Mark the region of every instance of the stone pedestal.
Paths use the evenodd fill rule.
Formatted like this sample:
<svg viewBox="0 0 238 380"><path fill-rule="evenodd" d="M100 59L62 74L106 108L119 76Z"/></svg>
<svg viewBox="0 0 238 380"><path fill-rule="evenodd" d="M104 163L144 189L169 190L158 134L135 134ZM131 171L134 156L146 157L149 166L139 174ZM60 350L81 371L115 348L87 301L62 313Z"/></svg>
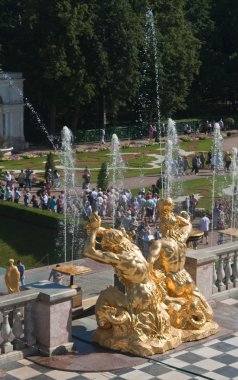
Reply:
<svg viewBox="0 0 238 380"><path fill-rule="evenodd" d="M192 278L196 284L200 292L204 295L207 300L211 299L213 292L213 268L216 257L214 254L207 252L196 251L189 249L187 251L185 268Z"/></svg>
<svg viewBox="0 0 238 380"><path fill-rule="evenodd" d="M36 344L43 355L52 356L50 355L64 353L72 349L73 345L71 333L72 319L72 297L76 295L76 290L68 288L64 286L56 284L47 281L42 284L39 295L31 311L34 323L34 336L36 340ZM37 286L39 290L40 283L31 284L31 287Z"/></svg>

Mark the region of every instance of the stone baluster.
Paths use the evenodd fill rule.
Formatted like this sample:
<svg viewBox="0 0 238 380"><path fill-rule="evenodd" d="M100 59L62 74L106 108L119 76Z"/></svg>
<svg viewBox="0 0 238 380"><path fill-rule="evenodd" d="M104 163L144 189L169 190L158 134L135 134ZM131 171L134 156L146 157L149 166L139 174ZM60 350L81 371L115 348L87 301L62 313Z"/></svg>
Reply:
<svg viewBox="0 0 238 380"><path fill-rule="evenodd" d="M218 292L217 281L217 274L216 267L216 263L214 260L213 267L213 283L212 290L212 294L214 294Z"/></svg>
<svg viewBox="0 0 238 380"><path fill-rule="evenodd" d="M25 306L24 325L25 339L28 346L33 346L36 342L36 340L34 334L34 328L33 311L33 307L35 303L35 302L31 301L33 302L27 302Z"/></svg>
<svg viewBox="0 0 238 380"><path fill-rule="evenodd" d="M17 312L15 316L15 318L13 324L12 332L15 337L14 341L13 342L14 349L19 350L23 349L25 347L25 343L21 340L21 336L23 335L24 331L22 327L21 317L21 313L19 312Z"/></svg>
<svg viewBox="0 0 238 380"><path fill-rule="evenodd" d="M236 252L235 251L234 258L234 259L232 267L233 282L233 286L236 287L238 287L238 253Z"/></svg>
<svg viewBox="0 0 238 380"><path fill-rule="evenodd" d="M3 315L3 321L1 331L1 335L3 339L3 342L1 346L2 350L3 353L7 353L13 351L13 346L10 341L11 333L11 328L9 322L9 316L7 312L4 312Z"/></svg>
<svg viewBox="0 0 238 380"><path fill-rule="evenodd" d="M217 275L218 283L218 288L219 292L224 291L226 288L223 281L225 277L224 266L223 261L223 257L221 256L219 256L218 265Z"/></svg>
<svg viewBox="0 0 238 380"><path fill-rule="evenodd" d="M225 281L226 289L230 289L233 288L233 284L231 280L232 273L231 258L230 254L228 253L227 255L225 269Z"/></svg>

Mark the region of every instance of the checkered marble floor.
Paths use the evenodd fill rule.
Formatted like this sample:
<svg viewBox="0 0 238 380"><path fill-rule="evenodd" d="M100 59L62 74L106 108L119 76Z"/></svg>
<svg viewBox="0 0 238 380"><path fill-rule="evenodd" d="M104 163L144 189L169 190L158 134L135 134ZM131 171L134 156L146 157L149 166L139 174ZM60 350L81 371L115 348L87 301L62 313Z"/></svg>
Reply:
<svg viewBox="0 0 238 380"><path fill-rule="evenodd" d="M152 359L145 363L131 368L123 369L110 372L75 372L63 371L47 368L34 363L27 359L23 359L16 362L9 363L0 367L0 379L11 380L25 380L29 379L40 380L68 380L72 379L79 380L151 380L155 379L166 380L180 380L203 379L225 380L229 379L238 380L238 332L234 332L232 335L228 335L199 344L194 347L190 347L181 351L171 351L156 359ZM238 297L219 301L225 305L238 307Z"/></svg>
<svg viewBox="0 0 238 380"><path fill-rule="evenodd" d="M141 365L128 369L117 370L113 372L81 373L54 370L37 365L28 360L24 359L1 366L0 373L0 378L7 380L25 380L29 379L40 380L68 380L72 379L79 380L150 380L154 379L167 380L179 380L204 379L224 380L231 379L238 380L238 331L230 335L214 339L184 350L175 352L171 351L168 355L163 355L157 362L153 359Z"/></svg>
<svg viewBox="0 0 238 380"><path fill-rule="evenodd" d="M220 302L227 305L232 306L238 307L238 296L237 298L233 297L234 298L230 298L220 301Z"/></svg>

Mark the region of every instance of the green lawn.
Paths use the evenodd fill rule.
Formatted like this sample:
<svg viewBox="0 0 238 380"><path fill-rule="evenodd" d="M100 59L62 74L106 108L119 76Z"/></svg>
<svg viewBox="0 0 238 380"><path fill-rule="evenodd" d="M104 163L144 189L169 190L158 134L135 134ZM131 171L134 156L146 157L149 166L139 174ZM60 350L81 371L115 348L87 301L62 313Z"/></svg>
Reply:
<svg viewBox="0 0 238 380"><path fill-rule="evenodd" d="M212 201L213 177L207 178L201 178L190 180L184 181L182 185L184 195L199 194L203 197L199 201L199 207L204 208L211 211ZM214 194L215 198L223 197L226 195L222 193L223 189L227 187L231 184L231 175L227 174L229 175L223 176L225 175L220 175L215 177L215 190Z"/></svg>
<svg viewBox="0 0 238 380"><path fill-rule="evenodd" d="M159 169L153 169L151 163L156 159L149 154L157 154L164 153L164 151L160 152L160 147L163 148L165 143L163 142L161 147L159 143L149 143L140 145L142 144L139 143L129 147L126 142L121 148L121 153L126 166L124 174L125 178L139 176L142 174L157 174ZM81 181L81 171L86 165L92 172L91 182L96 182L97 180L98 172L103 162L107 162L109 166L112 160L110 148L106 149L94 151L99 146L92 146L79 151L74 154L75 163L75 167L81 169L77 174L78 181ZM19 160L0 161L0 165L4 168L1 170L19 170L29 168L33 170L44 170L45 166L46 156L45 157L27 158ZM180 148L186 151L207 151L211 148L212 140L197 140L199 141L185 142L180 142ZM60 166L60 153L55 153L55 164ZM39 180L43 180L43 174L36 174ZM135 169L126 169L127 167Z"/></svg>
<svg viewBox="0 0 238 380"><path fill-rule="evenodd" d="M213 144L213 140L209 139L205 139L205 140L185 141L187 142L182 141L180 144L180 149L182 149L189 152L191 151L199 152L203 151L207 152L211 149Z"/></svg>
<svg viewBox="0 0 238 380"><path fill-rule="evenodd" d="M23 170L28 168L36 170L40 170L44 169L44 162L46 161L46 157L37 157L33 158L16 160L0 160L0 167L1 167L5 168L2 170L19 170L23 169Z"/></svg>
<svg viewBox="0 0 238 380"><path fill-rule="evenodd" d="M159 169L153 169L150 164L156 159L148 154L159 154L160 152L158 143L149 145L138 147L124 147L121 151L125 164L125 169L124 174L125 178L139 176L142 174L156 174ZM103 162L107 162L109 166L112 160L110 149L102 150L94 152L79 152L74 154L75 163L75 167L81 170L76 172L76 176L81 183L81 173L85 166L88 166L92 173L91 181L96 182L97 180L98 172ZM17 160L8 160L0 161L0 167L2 167L2 179L4 179L3 171L6 170L14 171L29 168L32 170L40 170L44 171L45 165L46 157L36 157L38 158L33 158ZM55 154L55 164L60 166L60 154ZM37 176L38 180L43 180L43 173L38 173ZM134 169L126 169L130 167Z"/></svg>

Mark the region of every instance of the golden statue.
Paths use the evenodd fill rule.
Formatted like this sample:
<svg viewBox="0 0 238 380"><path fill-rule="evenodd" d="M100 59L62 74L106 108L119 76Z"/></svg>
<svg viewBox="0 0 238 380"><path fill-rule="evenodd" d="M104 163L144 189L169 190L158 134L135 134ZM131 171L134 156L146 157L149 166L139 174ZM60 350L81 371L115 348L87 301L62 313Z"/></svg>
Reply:
<svg viewBox="0 0 238 380"><path fill-rule="evenodd" d="M93 336L93 340L101 345L109 348L140 355L152 355L176 347L184 341L200 339L215 333L219 326L212 320L213 316L211 308L205 299L199 292L190 276L184 268L185 262L186 242L191 232L191 224L187 213L178 216L173 213L173 200L168 198L159 201L160 222L162 239L153 242L147 261L142 254L138 246L133 243L125 232L111 228L107 229L101 227L101 220L97 213L93 213L89 216L90 221L86 227L88 236L85 244L84 255L99 262L112 265L119 279L125 288L125 294L116 288L111 286L101 292L96 304L95 310L98 327Z"/></svg>
<svg viewBox="0 0 238 380"><path fill-rule="evenodd" d="M186 243L192 231L192 227L188 213L183 210L180 216L173 213L173 200L169 198L159 200L158 205L158 211L160 219L160 231L162 236L161 240L153 241L147 261L156 271L161 279L161 271L164 275L164 282L159 284L164 287L166 295L164 301L168 308L168 312L170 316L171 325L182 330L182 341L200 339L215 333L219 327L213 320L213 311L203 295L200 293L191 277L184 267L186 258Z"/></svg>
<svg viewBox="0 0 238 380"><path fill-rule="evenodd" d="M19 284L20 278L20 274L17 267L14 264L14 259L9 259L9 264L6 271L5 277L5 281L8 291L9 294L13 293L20 292Z"/></svg>
<svg viewBox="0 0 238 380"><path fill-rule="evenodd" d="M151 355L156 353L165 351L176 346L181 343L180 337L178 332L171 328L169 315L166 311L166 306L162 301L163 293L156 283L151 275L148 263L137 246L131 242L129 238L124 235L123 231L102 228L100 218L96 213L90 214L90 222L87 226L88 239L86 241L84 251L85 256L100 262L112 265L119 279L125 287L125 294L112 286L101 292L96 305L96 316L98 328L94 334L93 340L104 346L126 352L142 355ZM101 249L95 249L97 245Z"/></svg>

